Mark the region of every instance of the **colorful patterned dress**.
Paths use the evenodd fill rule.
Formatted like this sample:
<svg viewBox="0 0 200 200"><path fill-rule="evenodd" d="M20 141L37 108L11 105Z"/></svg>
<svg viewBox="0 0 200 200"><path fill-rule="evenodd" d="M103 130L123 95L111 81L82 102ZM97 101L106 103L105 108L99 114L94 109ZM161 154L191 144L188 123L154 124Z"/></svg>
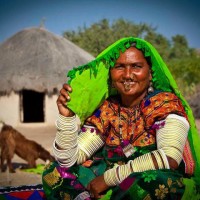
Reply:
<svg viewBox="0 0 200 200"><path fill-rule="evenodd" d="M146 97L139 105L132 108L126 108L121 106L120 98L117 96L110 97L96 110L92 116L87 119L86 124L94 125L97 129L91 129L91 132L96 131L96 134L102 134L106 144L88 161L79 166L75 165L69 168L60 167L56 162L49 164L43 174L43 186L48 199L90 199L85 188L90 181L95 177L101 175L107 170L117 165L122 165L135 158L149 152L156 150L156 130L164 126L164 119L170 114L176 114L187 118L183 107L179 99L173 93L157 91ZM185 189L183 181L183 177L192 175L194 168L194 160L193 160L188 142L186 142L183 156L184 158L177 170L170 170L166 169L162 170L149 170L149 171L133 173L117 186L111 188L107 191L102 199L157 199L181 199ZM135 151L132 156L127 158L123 153L119 137L120 125L122 128L122 133L123 140L131 143ZM154 125L158 122L162 120L162 123ZM83 126L82 131L83 133L85 131Z"/></svg>

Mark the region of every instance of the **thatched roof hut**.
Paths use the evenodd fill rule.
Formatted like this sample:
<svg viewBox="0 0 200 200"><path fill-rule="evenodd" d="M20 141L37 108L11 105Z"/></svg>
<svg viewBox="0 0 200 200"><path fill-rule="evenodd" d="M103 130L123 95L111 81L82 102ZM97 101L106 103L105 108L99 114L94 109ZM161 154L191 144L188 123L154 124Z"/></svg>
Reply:
<svg viewBox="0 0 200 200"><path fill-rule="evenodd" d="M28 123L37 122L45 124L53 124L58 113L56 103L58 92L61 88L63 83L67 82L67 72L74 67L80 65L84 64L93 59L93 57L88 53L63 37L57 36L43 28L28 28L17 33L8 39L0 45L0 72L1 76L0 83L0 120L12 125L16 125L24 123Z"/></svg>
<svg viewBox="0 0 200 200"><path fill-rule="evenodd" d="M91 55L71 42L66 39L62 37L57 36L43 28L29 28L21 31L17 33L13 36L0 45L0 72L1 76L0 83L0 93L9 93L13 90L14 91L19 91L23 89L31 89L37 91L42 92L46 91L51 93L56 89L60 88L60 84L66 82L66 74L68 70L75 66L81 65L93 59Z"/></svg>

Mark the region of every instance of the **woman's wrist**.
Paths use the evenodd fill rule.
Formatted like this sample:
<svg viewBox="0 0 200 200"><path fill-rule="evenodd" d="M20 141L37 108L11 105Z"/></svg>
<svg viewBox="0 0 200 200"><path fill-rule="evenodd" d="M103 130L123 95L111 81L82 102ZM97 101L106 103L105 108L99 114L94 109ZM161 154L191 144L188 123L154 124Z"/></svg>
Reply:
<svg viewBox="0 0 200 200"><path fill-rule="evenodd" d="M72 120L76 118L76 115L75 114L71 116L65 116L59 113L59 114L58 118L59 116L59 120L64 121L68 121Z"/></svg>
<svg viewBox="0 0 200 200"><path fill-rule="evenodd" d="M67 108L63 113L63 111L59 111L59 114L65 117L71 117L75 116L75 114L71 109Z"/></svg>

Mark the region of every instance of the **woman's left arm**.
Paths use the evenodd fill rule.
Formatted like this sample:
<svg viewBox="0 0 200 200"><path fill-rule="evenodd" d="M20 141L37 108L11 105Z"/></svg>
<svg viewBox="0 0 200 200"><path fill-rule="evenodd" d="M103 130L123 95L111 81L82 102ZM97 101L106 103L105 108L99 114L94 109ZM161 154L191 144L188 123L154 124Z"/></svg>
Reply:
<svg viewBox="0 0 200 200"><path fill-rule="evenodd" d="M165 125L161 128L157 130L157 150L151 152L138 157L135 159L128 162L127 164L119 166L106 171L104 174L105 181L108 186L114 186L122 182L126 178L133 172L141 172L149 170L164 169L176 169L179 165L182 159L183 150L185 145L188 133L189 127L189 123L184 117L173 114L169 114L167 118L164 121ZM162 123L162 121L156 123Z"/></svg>
<svg viewBox="0 0 200 200"><path fill-rule="evenodd" d="M178 168L179 165L182 160L183 156L183 150L187 139L189 128L190 127L188 122L184 117L174 114L170 114L165 120L165 124L163 128L158 129L156 135L157 145L157 149L159 149L163 151L163 152L167 157L169 164L170 169L174 169ZM156 122L159 123L161 122Z"/></svg>

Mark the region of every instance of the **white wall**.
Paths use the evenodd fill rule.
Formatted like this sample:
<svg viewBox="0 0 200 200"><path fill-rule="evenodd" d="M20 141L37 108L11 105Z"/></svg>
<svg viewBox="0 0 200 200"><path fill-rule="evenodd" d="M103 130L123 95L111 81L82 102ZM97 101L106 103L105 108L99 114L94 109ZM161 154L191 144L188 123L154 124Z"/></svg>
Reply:
<svg viewBox="0 0 200 200"><path fill-rule="evenodd" d="M10 125L15 126L19 124L20 122L20 104L19 95L13 92L10 92L12 93L8 96L0 96L0 120L1 120L6 123Z"/></svg>
<svg viewBox="0 0 200 200"><path fill-rule="evenodd" d="M20 120L20 99L19 95L13 92L8 96L0 96L0 121L2 121L10 125L15 127L20 125L21 126L26 126L31 123L21 123ZM57 98L57 95L54 95L50 97L47 95L45 95L45 97L44 102L45 100L44 107L45 123L39 123L40 125L44 124L45 126L48 125L55 125L55 120L56 120L58 115L58 111L56 102ZM35 126L38 123L33 123Z"/></svg>
<svg viewBox="0 0 200 200"><path fill-rule="evenodd" d="M45 123L49 124L50 125L54 125L58 115L58 111L56 101L58 97L57 95L54 95L50 97L47 95L45 95L45 109L44 107L45 111Z"/></svg>

